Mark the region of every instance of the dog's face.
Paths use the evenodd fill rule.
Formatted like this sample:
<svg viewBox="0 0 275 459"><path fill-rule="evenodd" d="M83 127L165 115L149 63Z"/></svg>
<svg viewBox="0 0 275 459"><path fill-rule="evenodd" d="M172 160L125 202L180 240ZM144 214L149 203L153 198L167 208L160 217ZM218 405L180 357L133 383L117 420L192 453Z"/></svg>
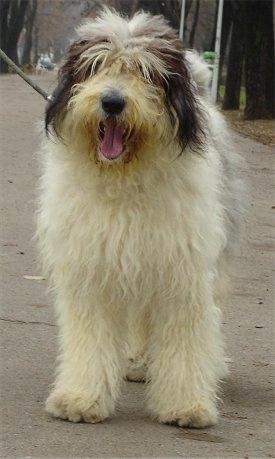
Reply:
<svg viewBox="0 0 275 459"><path fill-rule="evenodd" d="M153 17L144 13L138 13L129 22L115 13L105 9L98 19L88 21L78 29L79 39L70 46L59 74L59 84L53 94L53 100L46 109L46 128L52 125L54 132L68 144L81 137L87 147L89 156L100 162L106 162L112 164L131 161L134 157L138 158L146 149L157 150L156 146L176 142L182 151L187 146L199 148L202 134L199 109L195 89L190 80L189 72L185 61L182 43L161 17Z"/></svg>

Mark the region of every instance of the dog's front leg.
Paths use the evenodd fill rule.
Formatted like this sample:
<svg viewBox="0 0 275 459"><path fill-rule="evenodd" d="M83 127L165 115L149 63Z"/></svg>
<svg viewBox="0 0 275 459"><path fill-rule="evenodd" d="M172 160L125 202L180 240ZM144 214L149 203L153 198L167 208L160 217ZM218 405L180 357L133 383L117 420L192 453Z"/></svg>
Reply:
<svg viewBox="0 0 275 459"><path fill-rule="evenodd" d="M58 308L60 320L60 343L61 353L59 359L59 365L57 377L53 391L46 402L46 411L55 417L75 422L83 421L93 423L101 422L114 411L116 401L119 394L120 384L125 372L123 350L121 339L121 325L118 312L109 312L101 305L91 305L89 301L84 300L79 304L73 304L67 299L59 300Z"/></svg>
<svg viewBox="0 0 275 459"><path fill-rule="evenodd" d="M218 385L219 379L226 373L222 340L220 332L220 311L214 304L209 286L203 288L202 283L199 279L197 283L193 281L193 291L189 295L185 292L171 300L169 304L154 308L152 326L151 340L149 349L148 386L148 399L149 407L155 419L160 422L200 428L215 424L217 420L217 410L216 406Z"/></svg>

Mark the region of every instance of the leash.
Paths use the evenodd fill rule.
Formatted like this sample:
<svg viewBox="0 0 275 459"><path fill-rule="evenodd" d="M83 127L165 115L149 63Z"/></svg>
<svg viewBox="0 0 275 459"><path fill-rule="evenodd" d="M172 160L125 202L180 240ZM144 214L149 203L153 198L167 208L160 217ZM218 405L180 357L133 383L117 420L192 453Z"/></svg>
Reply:
<svg viewBox="0 0 275 459"><path fill-rule="evenodd" d="M0 47L0 58L2 58L8 65L10 67L23 79L36 91L47 101L52 101L53 99L52 95L49 95L41 88L35 83L17 66L4 52Z"/></svg>

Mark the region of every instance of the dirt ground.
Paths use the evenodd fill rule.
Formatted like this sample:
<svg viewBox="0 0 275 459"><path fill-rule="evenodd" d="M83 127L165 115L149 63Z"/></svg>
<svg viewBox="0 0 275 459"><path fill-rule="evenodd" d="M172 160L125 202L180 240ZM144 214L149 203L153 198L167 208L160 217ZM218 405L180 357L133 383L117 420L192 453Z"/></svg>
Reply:
<svg viewBox="0 0 275 459"><path fill-rule="evenodd" d="M224 111L225 116L233 128L235 130L243 136L251 138L264 144L269 145L275 147L275 120L258 120L248 121L243 119L243 111L232 111Z"/></svg>
<svg viewBox="0 0 275 459"><path fill-rule="evenodd" d="M41 132L40 123L46 103L16 75L0 76L1 194L1 288L1 365L0 370L1 406L1 457L18 458L155 457L259 458L274 457L274 402L273 397L274 379L273 318L272 303L274 299L274 237L275 194L274 190L275 148L235 134L236 146L246 159L247 165L243 173L248 185L246 227L239 250L235 257L231 294L225 306L223 325L229 355L232 360L230 375L223 385L220 422L215 427L201 431L160 425L151 421L145 408L143 384L126 383L116 416L99 425L74 424L50 418L44 411L44 401L53 380L57 331L50 297L46 293L46 281L38 278L42 275L37 266L37 256L33 241L36 187L39 173L35 155L40 143ZM53 74L36 76L35 80L45 89L49 88Z"/></svg>

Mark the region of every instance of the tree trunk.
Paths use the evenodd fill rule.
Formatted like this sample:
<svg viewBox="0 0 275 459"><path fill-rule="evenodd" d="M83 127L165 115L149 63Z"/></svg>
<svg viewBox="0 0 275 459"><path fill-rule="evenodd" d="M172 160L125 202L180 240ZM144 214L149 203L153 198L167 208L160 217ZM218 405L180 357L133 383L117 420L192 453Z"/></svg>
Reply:
<svg viewBox="0 0 275 459"><path fill-rule="evenodd" d="M209 51L214 51L215 46L216 34L217 23L218 11L218 0L216 0L216 4L215 17L213 25L212 35L210 44L208 48Z"/></svg>
<svg viewBox="0 0 275 459"><path fill-rule="evenodd" d="M240 93L241 87L243 66L244 50L244 32L243 21L244 21L242 4L240 7L237 7L234 13L231 36L230 46L228 59L225 94L223 102L223 109L228 110L238 110L240 103Z"/></svg>
<svg viewBox="0 0 275 459"><path fill-rule="evenodd" d="M10 15L8 35L7 50L7 55L18 65L17 45L18 39L22 30L24 22L25 13L29 2L29 0L20 0L19 2L12 0L11 3Z"/></svg>
<svg viewBox="0 0 275 459"><path fill-rule="evenodd" d="M219 84L221 81L223 73L223 69L225 58L227 54L230 30L231 29L234 13L234 0L225 0L224 4L223 15L222 27L221 42L220 52L219 69Z"/></svg>
<svg viewBox="0 0 275 459"><path fill-rule="evenodd" d="M32 0L28 8L26 25L26 29L25 42L22 57L22 64L26 64L31 63L32 59L31 60L32 41L32 37L33 27L37 9L37 0Z"/></svg>
<svg viewBox="0 0 275 459"><path fill-rule="evenodd" d="M0 47L4 52L7 48L8 23L7 21L11 0L0 0ZM8 71L8 66L6 62L1 59L0 60L0 73L7 73Z"/></svg>
<svg viewBox="0 0 275 459"><path fill-rule="evenodd" d="M245 65L246 87L246 105L244 118L248 120L259 119L267 119L274 118L274 46L273 23L273 2L270 0L252 0L249 2L245 2L244 6L245 10Z"/></svg>
<svg viewBox="0 0 275 459"><path fill-rule="evenodd" d="M191 34L190 32L189 46L192 48L194 44L194 41L195 33L198 21L199 15L200 4L200 0L196 0L196 5L193 22L192 25Z"/></svg>
<svg viewBox="0 0 275 459"><path fill-rule="evenodd" d="M1 40L4 52L18 65L17 45L18 39L23 27L26 10L28 6L29 0L10 0L8 1L4 0L0 0L1 24L1 30L3 26L3 43L1 38ZM0 68L2 74L8 71L8 67L1 62L1 66Z"/></svg>

